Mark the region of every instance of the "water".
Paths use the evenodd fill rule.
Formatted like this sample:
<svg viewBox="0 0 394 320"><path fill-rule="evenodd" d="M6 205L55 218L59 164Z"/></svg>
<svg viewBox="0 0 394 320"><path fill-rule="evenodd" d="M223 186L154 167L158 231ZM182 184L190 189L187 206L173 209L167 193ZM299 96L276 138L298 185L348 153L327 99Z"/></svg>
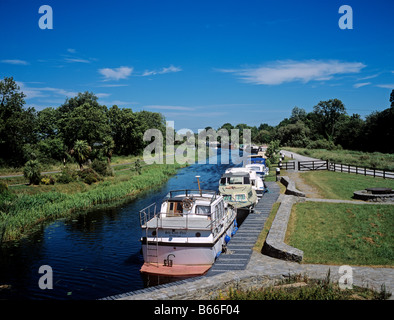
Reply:
<svg viewBox="0 0 394 320"><path fill-rule="evenodd" d="M225 169L235 165L229 164L211 164L194 164L181 170L165 184L158 188L150 190L139 196L136 200L115 208L100 209L76 216L71 219L60 219L42 228L27 238L0 248L0 299L96 299L140 289L150 285L156 284L158 279L151 279L143 278L139 271L143 263L140 240L139 210L155 202L159 203L170 190L187 188L192 189L198 189L196 175L200 175L200 181L202 189L209 189L218 190L218 182ZM43 274L38 273L41 265L49 265L53 271L53 289L40 289L38 283ZM220 163L220 148L217 157ZM208 162L214 163L215 157Z"/></svg>

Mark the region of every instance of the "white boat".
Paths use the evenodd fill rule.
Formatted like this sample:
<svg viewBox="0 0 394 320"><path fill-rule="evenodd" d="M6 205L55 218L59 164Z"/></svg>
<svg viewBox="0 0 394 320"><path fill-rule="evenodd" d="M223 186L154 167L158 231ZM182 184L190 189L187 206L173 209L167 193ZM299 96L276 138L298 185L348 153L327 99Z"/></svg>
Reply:
<svg viewBox="0 0 394 320"><path fill-rule="evenodd" d="M168 276L190 276L201 275L207 272L226 246L237 229L236 218L236 210L225 202L222 196L211 190L176 190L169 193L162 203L157 212L155 203L140 211L140 219L142 231L141 241L144 263L140 271L144 273Z"/></svg>
<svg viewBox="0 0 394 320"><path fill-rule="evenodd" d="M244 167L256 172L257 176L258 174L264 181L265 176L269 175L269 169L266 165L266 158L262 157L258 155L253 155L248 157L247 161Z"/></svg>
<svg viewBox="0 0 394 320"><path fill-rule="evenodd" d="M265 187L264 182L261 176L255 171L247 167L237 167L235 168L230 168L225 171L227 173L247 173L249 174L249 178L250 184L253 190L255 190L257 197L260 198L262 197L265 191Z"/></svg>

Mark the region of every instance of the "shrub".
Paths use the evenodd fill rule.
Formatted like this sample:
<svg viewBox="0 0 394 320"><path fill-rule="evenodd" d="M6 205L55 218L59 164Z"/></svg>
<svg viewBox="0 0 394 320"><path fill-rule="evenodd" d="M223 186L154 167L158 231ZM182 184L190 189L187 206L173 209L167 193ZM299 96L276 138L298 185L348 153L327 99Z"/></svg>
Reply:
<svg viewBox="0 0 394 320"><path fill-rule="evenodd" d="M38 161L36 160L31 160L27 161L23 170L24 176L27 180L28 179L30 184L33 184L37 185L40 183L41 173L40 165Z"/></svg>
<svg viewBox="0 0 394 320"><path fill-rule="evenodd" d="M47 185L53 185L55 182L54 178L50 176L46 177L45 177L41 179L41 183Z"/></svg>
<svg viewBox="0 0 394 320"><path fill-rule="evenodd" d="M84 183L90 184L103 180L101 176L94 170L91 168L86 168L78 172L78 175Z"/></svg>
<svg viewBox="0 0 394 320"><path fill-rule="evenodd" d="M57 182L60 183L67 184L69 183L77 180L78 176L76 172L68 167L65 167L57 178Z"/></svg>
<svg viewBox="0 0 394 320"><path fill-rule="evenodd" d="M94 171L103 176L113 176L114 174L112 169L108 164L107 162L98 159L94 159L91 164L91 167Z"/></svg>
<svg viewBox="0 0 394 320"><path fill-rule="evenodd" d="M7 194L9 193L9 191L7 183L1 181L0 184L0 195Z"/></svg>

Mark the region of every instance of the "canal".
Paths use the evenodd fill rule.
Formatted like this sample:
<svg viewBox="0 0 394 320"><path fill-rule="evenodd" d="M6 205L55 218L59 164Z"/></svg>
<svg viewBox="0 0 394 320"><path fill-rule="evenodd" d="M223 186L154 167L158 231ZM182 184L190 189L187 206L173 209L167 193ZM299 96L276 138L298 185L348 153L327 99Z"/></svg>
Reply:
<svg viewBox="0 0 394 320"><path fill-rule="evenodd" d="M194 164L182 169L165 184L147 191L131 202L115 207L94 210L66 219L59 219L42 227L39 231L20 241L9 243L0 248L0 299L50 299L65 300L96 299L131 291L168 281L167 279L149 279L141 276L139 270L143 263L141 251L140 236L139 210L154 202L159 203L170 190L179 189L198 189L197 182L195 176L199 174L202 189L218 190L218 182L222 173L229 167L236 166L231 163L220 163L220 148L217 157L209 158L206 164ZM53 289L39 289L39 279L46 274L39 274L39 268L44 265L51 266L53 273Z"/></svg>

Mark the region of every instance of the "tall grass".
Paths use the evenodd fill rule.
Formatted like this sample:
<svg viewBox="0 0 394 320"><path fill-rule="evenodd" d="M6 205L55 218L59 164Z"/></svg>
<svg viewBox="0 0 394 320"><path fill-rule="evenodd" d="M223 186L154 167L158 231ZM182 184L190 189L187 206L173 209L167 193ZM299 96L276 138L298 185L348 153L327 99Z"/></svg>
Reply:
<svg viewBox="0 0 394 320"><path fill-rule="evenodd" d="M37 224L46 220L66 216L76 211L87 209L99 204L105 203L130 196L134 196L144 190L160 184L167 180L169 176L175 174L180 165L153 165L145 168L140 175L130 175L129 179L109 179L103 182L95 184L84 192L73 193L69 194L57 191L50 191L33 194L26 194L22 193L14 194L12 198L2 202L0 209L0 230L3 230L3 241L12 240L17 239L28 231Z"/></svg>

